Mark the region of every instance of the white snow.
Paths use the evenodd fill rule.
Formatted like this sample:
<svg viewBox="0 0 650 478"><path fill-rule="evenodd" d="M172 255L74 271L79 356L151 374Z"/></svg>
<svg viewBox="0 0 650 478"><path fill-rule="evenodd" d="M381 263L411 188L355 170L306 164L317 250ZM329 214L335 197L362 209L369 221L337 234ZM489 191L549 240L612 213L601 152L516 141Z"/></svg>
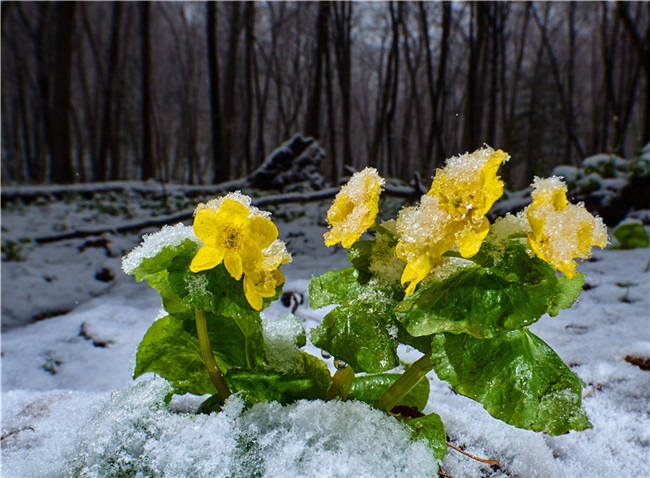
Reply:
<svg viewBox="0 0 650 478"><path fill-rule="evenodd" d="M136 346L161 309L159 295L145 284L121 274L120 257L141 242L138 235L105 234L102 238L73 239L41 245L26 244L19 260L2 262L2 477L67 476L75 466L82 476L101 476L99 466L109 466L113 457L139 457L145 476L249 476L257 471L266 476L435 476L435 462L422 443L408 441L408 434L395 420L357 403L300 402L294 405L260 404L245 412L237 398L230 399L223 413L197 416L189 413L201 400L174 398L170 411L160 405L167 385L146 375L134 383L130 378ZM575 306L553 318L545 317L530 329L553 347L585 383L583 404L595 428L556 437L520 430L492 418L479 404L454 392L430 373L431 393L426 411L441 415L450 442L475 455L500 462L498 467L482 464L449 448L441 469L452 477L612 477L650 476L650 372L626 361L626 357L650 359L650 250L595 250L592 259L579 265L588 285ZM275 224L295 261L282 268L287 280L283 290L294 293L295 314L308 330L316 326L329 309L311 310L305 301L311 276L347 266L345 249L323 246L324 219L329 202L271 207ZM57 227L98 222L118 224L121 219L61 201L51 203L2 209L3 241L51 233ZM273 322L290 311L278 301L263 313ZM400 346L402 361L417 360L418 353ZM95 278L102 267L110 270L114 278L105 282ZM58 311L62 314L35 322L32 317ZM135 216L147 214L131 202L127 205ZM321 352L308 342L305 350L319 357ZM96 239L107 239L106 246L86 244Z"/></svg>

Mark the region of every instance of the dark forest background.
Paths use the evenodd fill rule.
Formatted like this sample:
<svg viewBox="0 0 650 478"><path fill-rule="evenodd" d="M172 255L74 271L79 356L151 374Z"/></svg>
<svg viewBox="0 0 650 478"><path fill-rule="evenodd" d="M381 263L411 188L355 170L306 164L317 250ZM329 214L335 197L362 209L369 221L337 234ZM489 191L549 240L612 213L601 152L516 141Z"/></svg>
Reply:
<svg viewBox="0 0 650 478"><path fill-rule="evenodd" d="M359 170L369 164L378 168L381 174L409 180L415 172L429 178L446 157L473 150L485 144L508 151L513 157L503 174L513 189L527 185L534 174L549 174L556 164L578 164L589 155L609 151L631 157L650 139L650 2L391 2L387 3L343 2L2 2L2 183L64 183L151 178L166 182L210 184L248 175L277 146L298 132L318 139L329 155L321 169L329 182L344 176L346 165Z"/></svg>

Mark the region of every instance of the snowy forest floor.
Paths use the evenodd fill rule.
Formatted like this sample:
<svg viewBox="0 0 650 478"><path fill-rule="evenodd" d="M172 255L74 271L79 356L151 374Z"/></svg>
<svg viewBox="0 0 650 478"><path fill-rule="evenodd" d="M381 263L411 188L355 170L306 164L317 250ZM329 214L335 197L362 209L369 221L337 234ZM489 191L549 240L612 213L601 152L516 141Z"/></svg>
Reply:
<svg viewBox="0 0 650 478"><path fill-rule="evenodd" d="M39 244L21 240L92 225L118 225L122 221L161 213L160 205L135 198L97 195L94 199L37 201L27 206L16 203L2 206L2 477L63 476L66 472L63 465L79 448L79 440L89 440L87 420L97 425L96 414L110 405L112 392L134 386L131 377L135 348L161 308L158 294L143 283L137 283L120 270L120 258L140 242L140 234L110 234ZM497 467L479 463L449 448L441 470L452 477L575 477L650 476L650 255L648 249L627 250L599 250L578 269L586 274L586 286L577 304L553 318L544 317L530 328L553 348L584 382L583 404L595 428L554 437L516 429L493 418L477 403L456 393L430 373L431 395L426 411L438 413L445 424L449 442L472 454L500 462ZM272 217L295 260L283 268L286 278L285 291L305 299L295 312L309 331L321 321L327 310L312 310L307 303L310 277L347 265L345 250L323 246L324 218L329 201L271 207ZM378 469L367 464L375 458L352 452L362 434L339 442L343 452L311 458L312 467L293 468L289 460L307 460L306 454L280 454L278 446L268 448L263 475L280 476L288 471L305 476L377 476ZM290 311L278 301L263 313L269 321ZM395 475L416 476L423 472L395 464ZM402 349L403 361L409 363L418 357L414 351ZM281 427L301 427L305 422L287 420ZM399 200L383 203L384 208L397 211ZM291 409L313 421L314 415L302 409ZM309 447L309 441L295 439L293 446ZM307 350L320 358L320 351L308 343ZM285 459L274 467L272 453ZM394 453L394 460L405 460L405 454ZM151 382L151 377L141 377L137 383Z"/></svg>

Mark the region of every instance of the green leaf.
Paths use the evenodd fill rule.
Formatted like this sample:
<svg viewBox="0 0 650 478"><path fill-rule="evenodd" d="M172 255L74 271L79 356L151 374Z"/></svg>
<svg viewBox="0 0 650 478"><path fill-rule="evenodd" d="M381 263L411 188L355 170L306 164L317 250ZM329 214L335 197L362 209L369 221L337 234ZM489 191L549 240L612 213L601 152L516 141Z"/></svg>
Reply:
<svg viewBox="0 0 650 478"><path fill-rule="evenodd" d="M365 284L361 282L362 273L354 267L341 270L332 271L313 279L310 284L310 305L315 308L339 303L339 306L327 314L320 325L311 331L311 341L318 347L327 351L337 358L346 362L352 366L355 372L363 372L374 373L389 370L398 365L397 342L389 330L398 333L397 322L394 315L395 291L389 286L380 286L372 282Z"/></svg>
<svg viewBox="0 0 650 478"><path fill-rule="evenodd" d="M263 370L233 370L227 375L226 379L234 392L241 392L248 404L260 402L277 401L282 404L287 404L302 399L314 400L319 399L324 399L331 382L331 378L326 365L320 360L306 353L303 353L303 369L295 372L285 373L271 372Z"/></svg>
<svg viewBox="0 0 650 478"><path fill-rule="evenodd" d="M481 267L472 267L442 281L432 281L421 284L414 294L405 298L396 308L396 314L411 335L422 336L444 332L467 333L476 337L492 337L506 330L516 329L534 322L544 314L548 307L547 297L555 292L555 280L551 284L544 282L535 285L509 282Z"/></svg>
<svg viewBox="0 0 650 478"><path fill-rule="evenodd" d="M214 393L215 389L206 370L199 348L195 322L169 315L154 321L139 345L136 357L135 378L147 372L156 373L174 384L177 393L191 393L199 395L207 393ZM221 316L208 312L207 316L208 332L215 359L221 371L225 374L234 367L240 368L255 367L263 363L263 344L260 330L258 335L245 336L232 318Z"/></svg>
<svg viewBox="0 0 650 478"><path fill-rule="evenodd" d="M150 276L166 270L173 260L178 257L188 257L190 262L200 247L197 243L190 239L187 239L178 245L174 246L168 246L164 247L153 257L147 258L143 258L140 264L131 272L136 278L139 281L146 279Z"/></svg>
<svg viewBox="0 0 650 478"><path fill-rule="evenodd" d="M132 271L138 281L146 280L149 285L160 293L164 309L169 313L190 320L195 316L192 311L179 295L181 285L173 275L171 281L168 269L171 265L173 272L177 268L176 263L186 262L188 266L199 247L194 241L188 239L176 246L167 246L162 248L155 257L142 259L140 265Z"/></svg>
<svg viewBox="0 0 650 478"><path fill-rule="evenodd" d="M428 441L428 446L432 451L436 459L441 462L446 454L447 446L445 430L441 419L436 413L432 413L423 417L404 420L403 423L409 426L413 430L412 435L412 439L416 440L424 438Z"/></svg>
<svg viewBox="0 0 650 478"><path fill-rule="evenodd" d="M195 329L191 330L191 322L169 315L156 320L146 333L138 348L136 356L136 366L133 377L134 379L148 372L156 373L172 383L176 392L180 394L189 393L198 395L209 394L214 394L216 390L210 379L201 356Z"/></svg>
<svg viewBox="0 0 650 478"><path fill-rule="evenodd" d="M570 308L577 299L582 291L582 288L584 284L585 275L582 273L577 273L575 277L570 280L563 276L559 276L558 279L559 292L555 297L547 312L550 316L556 316L559 312L560 309Z"/></svg>
<svg viewBox="0 0 650 478"><path fill-rule="evenodd" d="M394 373L377 374L360 376L356 376L353 382L352 387L347 398L361 401L372 404L402 375ZM406 394L398 404L416 408L421 411L427 405L430 389L428 378L424 377Z"/></svg>
<svg viewBox="0 0 650 478"><path fill-rule="evenodd" d="M465 334L456 335L448 333L435 335L432 341L432 362L439 378L450 383L454 390L481 403L492 416L516 427L558 435L571 430L582 430L592 427L581 407L581 384L579 378L570 370L547 344L526 329L509 331L490 339L478 339Z"/></svg>
<svg viewBox="0 0 650 478"><path fill-rule="evenodd" d="M465 268L447 278L422 283L415 292L397 305L395 313L409 334L417 337L446 332L457 333L466 333L479 338L487 338L534 323L546 313L556 315L560 308L569 307L579 295L582 284L582 276L571 281L558 279L552 267L539 259L529 257L524 246L518 241L513 241L503 250L486 246L476 260L482 264Z"/></svg>
<svg viewBox="0 0 650 478"><path fill-rule="evenodd" d="M329 305L348 303L362 285L359 279L360 272L352 266L345 269L330 271L318 277L312 279L309 286L309 301L312 308L317 309Z"/></svg>
<svg viewBox="0 0 650 478"><path fill-rule="evenodd" d="M613 247L616 248L625 249L646 248L650 246L650 238L643 225L639 222L626 221L625 223L619 225L613 230L612 234L619 244Z"/></svg>
<svg viewBox="0 0 650 478"><path fill-rule="evenodd" d="M392 369L400 363L397 354L397 341L388 333L387 328L392 312L380 303L366 302L357 301L351 305L339 306L327 314L320 325L311 331L311 340L314 345L328 352L351 365L355 372L362 372L375 373Z"/></svg>

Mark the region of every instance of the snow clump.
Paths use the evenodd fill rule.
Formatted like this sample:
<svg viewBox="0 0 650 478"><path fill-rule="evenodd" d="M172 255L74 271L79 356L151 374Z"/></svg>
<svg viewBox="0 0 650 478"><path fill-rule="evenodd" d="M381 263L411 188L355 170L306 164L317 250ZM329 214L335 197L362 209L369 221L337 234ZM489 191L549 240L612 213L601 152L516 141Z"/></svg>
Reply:
<svg viewBox="0 0 650 478"><path fill-rule="evenodd" d="M395 419L356 401L344 402L301 401L285 407L275 402L257 404L245 411L243 401L236 394L227 400L221 412L208 415L196 415L171 412L165 405L165 396L171 392L171 386L161 379L155 379L115 393L93 419L80 429L75 449L65 471L66 475L90 477L101 476L229 477L236 476L284 477L288 476L369 477L383 476L408 477L435 476L439 465L423 441L411 442L409 430Z"/></svg>

